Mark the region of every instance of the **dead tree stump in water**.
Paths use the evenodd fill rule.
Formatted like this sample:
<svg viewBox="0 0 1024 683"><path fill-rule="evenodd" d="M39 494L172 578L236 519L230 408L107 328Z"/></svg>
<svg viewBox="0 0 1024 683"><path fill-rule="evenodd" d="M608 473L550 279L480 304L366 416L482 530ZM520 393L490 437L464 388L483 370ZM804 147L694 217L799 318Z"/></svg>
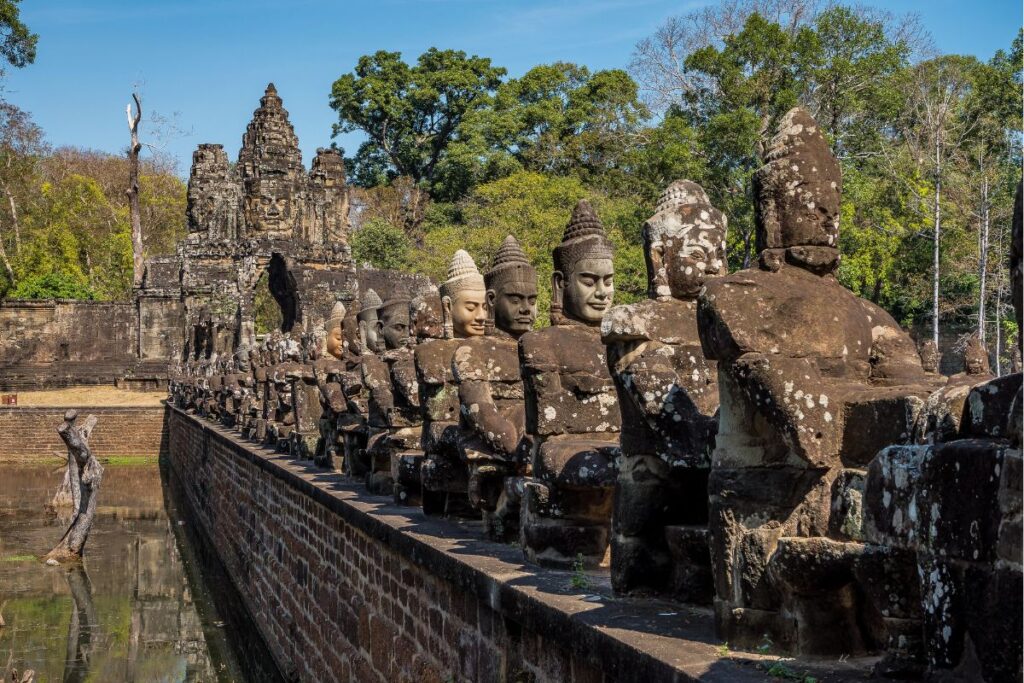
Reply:
<svg viewBox="0 0 1024 683"><path fill-rule="evenodd" d="M80 559L85 544L96 514L98 493L103 473L103 467L91 451L88 441L98 419L92 415L88 416L82 425L75 424L79 413L72 409L65 413L64 422L56 429L68 448L69 456L73 461L79 486L79 503L69 527L60 541L43 559L61 562Z"/></svg>

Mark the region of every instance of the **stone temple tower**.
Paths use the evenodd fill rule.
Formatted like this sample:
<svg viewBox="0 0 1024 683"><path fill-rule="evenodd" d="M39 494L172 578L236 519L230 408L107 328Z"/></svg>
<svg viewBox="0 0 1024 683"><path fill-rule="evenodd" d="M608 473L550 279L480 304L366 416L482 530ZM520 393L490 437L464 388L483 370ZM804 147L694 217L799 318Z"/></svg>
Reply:
<svg viewBox="0 0 1024 683"><path fill-rule="evenodd" d="M238 161L238 167L243 189L243 210L247 237L291 238L296 225L301 222L303 197L306 178L296 135L275 86L270 83L244 134Z"/></svg>

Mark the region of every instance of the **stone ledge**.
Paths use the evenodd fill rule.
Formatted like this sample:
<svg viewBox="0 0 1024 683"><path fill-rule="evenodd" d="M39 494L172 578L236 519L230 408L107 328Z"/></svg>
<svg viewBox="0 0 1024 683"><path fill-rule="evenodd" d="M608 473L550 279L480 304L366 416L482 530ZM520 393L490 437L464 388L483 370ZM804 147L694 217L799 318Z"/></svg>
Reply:
<svg viewBox="0 0 1024 683"><path fill-rule="evenodd" d="M167 406L202 429L205 439L216 439L231 445L230 452L306 495L354 527L430 573L465 591L504 617L537 634L543 640L562 645L603 672L605 681L771 681L763 670L777 658L749 653L721 653L721 643L714 635L711 611L657 600L613 597L607 577L587 574L593 584L586 592L570 588L570 572L542 569L525 563L520 549L485 540L476 525L429 518L416 508L395 506L388 497L368 494L360 484L242 439L233 432L173 407ZM875 660L864 658L844 661L784 661L789 670L813 676L820 681L864 680ZM600 596L599 601L587 601L583 596Z"/></svg>

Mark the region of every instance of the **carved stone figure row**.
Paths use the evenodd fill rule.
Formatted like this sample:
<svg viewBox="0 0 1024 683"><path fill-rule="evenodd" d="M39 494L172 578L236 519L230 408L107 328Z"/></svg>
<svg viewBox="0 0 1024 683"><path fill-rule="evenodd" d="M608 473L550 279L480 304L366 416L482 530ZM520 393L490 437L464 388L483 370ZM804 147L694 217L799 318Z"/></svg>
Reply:
<svg viewBox="0 0 1024 683"><path fill-rule="evenodd" d="M935 373L935 348L921 350L887 313L837 282L841 172L818 126L806 112L796 108L785 116L755 179L757 265L726 274L726 218L695 183L678 180L666 189L643 229L650 299L614 308L613 247L593 207L579 201L553 254L551 325L536 330L537 275L514 236L507 237L483 275L467 252L458 250L440 287L414 298L383 301L370 289L353 317L338 303L321 333L296 338L276 333L232 358L183 367L171 386L176 401L254 438L365 481L370 490L436 515L482 518L490 538L519 542L529 560L558 567L610 565L613 587L620 593L658 594L714 607L719 634L735 647L756 647L767 640L782 651L810 654L884 653L878 670L900 676L958 668L995 681L1020 669L1021 543L1020 447L1021 375L992 378L981 342L969 341L964 372L947 379ZM1011 270L1021 290L1019 195Z"/></svg>

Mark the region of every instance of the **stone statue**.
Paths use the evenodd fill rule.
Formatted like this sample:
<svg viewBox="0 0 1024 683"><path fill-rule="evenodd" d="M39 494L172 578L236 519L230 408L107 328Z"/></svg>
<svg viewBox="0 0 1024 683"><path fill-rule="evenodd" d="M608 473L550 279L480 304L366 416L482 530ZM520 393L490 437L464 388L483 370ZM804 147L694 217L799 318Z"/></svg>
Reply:
<svg viewBox="0 0 1024 683"><path fill-rule="evenodd" d="M726 217L710 201L699 184L678 180L666 189L642 230L648 271L649 301L614 307L602 323L602 338L608 349L608 364L616 386L622 418L621 446L623 455L615 489L611 550L613 587L619 592L660 592L690 603L710 603L713 594L707 528L707 481L717 425L718 393L716 364L704 358L697 329L696 298L706 281L726 273L725 257Z"/></svg>
<svg viewBox="0 0 1024 683"><path fill-rule="evenodd" d="M865 534L876 553L891 557L889 575L899 577L873 595L881 614L905 624L897 639L890 635L880 673L919 675L924 668L926 680L1015 680L1021 676L1022 654L1019 644L1022 627L1022 500L1021 482L1024 477L1020 446L1022 377L1020 372L995 378L987 374L987 356L979 339L967 344L964 382L950 381L970 389L955 433L936 429L928 445L892 446L881 451L869 465L863 499ZM1013 224L1010 270L1017 291L1013 301L1018 324L1022 319L1020 291L1022 215L1019 188Z"/></svg>
<svg viewBox="0 0 1024 683"><path fill-rule="evenodd" d="M938 373L940 360L940 356L937 344L931 339L927 339L920 344L919 350L922 366L926 373L934 374Z"/></svg>
<svg viewBox="0 0 1024 683"><path fill-rule="evenodd" d="M508 235L496 254L491 268L484 276L488 305L488 335L469 337L455 352L453 366L461 409L460 414L459 453L468 470L467 490L471 506L481 511L490 537L500 540L517 540L519 532L519 506L515 488L505 489L509 477L525 474L526 456L524 392L519 367L517 339L532 328L536 317L537 274L516 239Z"/></svg>
<svg viewBox="0 0 1024 683"><path fill-rule="evenodd" d="M362 297L360 309L357 316L361 349L365 353L377 353L381 351L383 346L379 336L378 319L377 315L382 303L378 294L372 289L368 289Z"/></svg>
<svg viewBox="0 0 1024 683"><path fill-rule="evenodd" d="M720 419L709 482L711 549L715 579L715 611L721 637L744 648L758 646L766 637L782 649L807 654L872 652L890 637L906 636L898 619L879 617L865 590L882 590L884 557L866 558L860 511L866 466L883 445L908 441L916 414L935 382L925 371L912 340L885 311L840 286L833 274L839 262L840 168L815 120L799 107L783 116L762 168L753 176L759 267L708 280L698 302L699 334L706 358L718 361Z"/></svg>
<svg viewBox="0 0 1024 683"><path fill-rule="evenodd" d="M410 302L409 298L395 297L383 303L378 312L377 331L386 348L382 353L365 357L362 365L363 381L368 391L368 418L369 434L367 450L371 471L366 482L372 493L394 494L395 458L419 456L421 422L418 384L416 380L414 356L410 344Z"/></svg>
<svg viewBox="0 0 1024 683"><path fill-rule="evenodd" d="M314 362L314 378L319 392L321 411L318 427L320 438L314 460L319 466L337 470L341 470L344 445L339 433L340 424L348 414L348 404L342 382L342 376L349 368L348 361L351 357L345 343L344 321L348 312L342 301L337 301L324 325L325 338L324 352L318 360Z"/></svg>
<svg viewBox="0 0 1024 683"><path fill-rule="evenodd" d="M620 414L598 327L603 315L611 307L614 288L613 248L596 213L584 199L576 205L561 242L553 251L553 296L550 327L526 333L519 340L520 367L525 389L526 430L531 440L532 477L522 483L521 539L527 558L545 564L570 567L580 555L589 567L606 561L620 422Z"/></svg>
<svg viewBox="0 0 1024 683"><path fill-rule="evenodd" d="M423 421L421 441L424 458L421 469L422 507L429 514L456 515L475 513L468 506L466 468L460 460L457 448L458 438L459 401L452 371L453 356L466 338L484 335L486 316L486 288L483 278L469 254L463 250L457 250L448 268L448 277L439 289L444 339L425 342L415 348L415 362Z"/></svg>

